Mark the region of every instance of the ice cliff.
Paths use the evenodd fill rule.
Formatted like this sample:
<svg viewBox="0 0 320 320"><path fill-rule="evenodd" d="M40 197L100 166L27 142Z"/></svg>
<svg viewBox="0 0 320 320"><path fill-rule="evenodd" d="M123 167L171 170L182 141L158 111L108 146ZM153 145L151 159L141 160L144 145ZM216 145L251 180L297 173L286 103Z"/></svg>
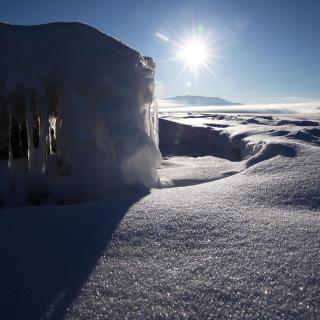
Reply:
<svg viewBox="0 0 320 320"><path fill-rule="evenodd" d="M156 185L158 180L157 169L161 156L157 146L158 137L156 104L153 100L155 64L151 58L145 57L117 40L87 25L79 23L53 23L35 26L17 26L0 23L0 155L1 161L0 204L9 205L50 202L57 203L103 198L128 185L140 185L150 188Z"/></svg>

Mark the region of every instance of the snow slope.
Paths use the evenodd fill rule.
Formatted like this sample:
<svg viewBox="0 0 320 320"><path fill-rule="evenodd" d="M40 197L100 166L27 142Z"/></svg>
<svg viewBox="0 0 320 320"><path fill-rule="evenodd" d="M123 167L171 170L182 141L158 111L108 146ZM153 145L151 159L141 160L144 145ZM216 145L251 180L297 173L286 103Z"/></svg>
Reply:
<svg viewBox="0 0 320 320"><path fill-rule="evenodd" d="M70 206L7 209L0 212L0 242L2 257L0 277L1 289L0 294L2 315L7 319L265 319L320 319L320 185L320 134L319 117L297 118L277 115L171 114L160 121L160 145L163 149L164 161L159 172L164 188L150 190L149 194L141 194L110 203L106 201ZM196 157L195 150L201 152L201 157Z"/></svg>

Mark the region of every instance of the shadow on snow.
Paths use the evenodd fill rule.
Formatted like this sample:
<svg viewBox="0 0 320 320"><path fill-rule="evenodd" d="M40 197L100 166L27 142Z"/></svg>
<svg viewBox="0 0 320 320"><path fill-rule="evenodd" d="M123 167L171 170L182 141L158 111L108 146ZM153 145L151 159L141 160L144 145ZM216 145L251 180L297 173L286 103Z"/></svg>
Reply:
<svg viewBox="0 0 320 320"><path fill-rule="evenodd" d="M76 297L79 291L95 266L99 258L110 242L113 233L131 205L146 195L146 191L128 198L124 201L99 202L77 206L43 207L35 207L17 208L0 212L0 247L1 253L0 276L0 306L2 319L62 319L67 308Z"/></svg>

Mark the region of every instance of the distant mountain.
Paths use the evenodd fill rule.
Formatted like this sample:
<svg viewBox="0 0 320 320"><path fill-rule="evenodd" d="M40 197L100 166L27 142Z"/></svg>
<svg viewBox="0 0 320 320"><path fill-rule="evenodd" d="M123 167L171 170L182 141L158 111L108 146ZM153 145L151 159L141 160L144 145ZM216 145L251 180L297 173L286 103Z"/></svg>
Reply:
<svg viewBox="0 0 320 320"><path fill-rule="evenodd" d="M182 104L197 105L202 105L200 106L209 105L223 106L230 105L241 105L241 103L236 103L217 97L209 97L201 96L189 95L185 95L183 96L179 96L168 98L165 99L167 100L174 101L184 103Z"/></svg>

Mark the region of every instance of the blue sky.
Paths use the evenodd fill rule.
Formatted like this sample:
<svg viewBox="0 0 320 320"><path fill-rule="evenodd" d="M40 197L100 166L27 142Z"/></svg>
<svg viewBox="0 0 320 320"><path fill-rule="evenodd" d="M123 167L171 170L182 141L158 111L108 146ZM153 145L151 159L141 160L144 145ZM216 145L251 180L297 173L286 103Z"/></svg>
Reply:
<svg viewBox="0 0 320 320"><path fill-rule="evenodd" d="M131 0L123 1L93 0L89 1L77 0L58 0L52 1L40 0L0 0L0 21L16 24L34 24L55 21L80 21L90 24L130 45L145 55L153 56L157 63L157 73L158 93L159 97L187 94L194 94L223 97L230 100L246 103L294 102L316 101L320 100L320 0L270 0L266 1L252 0L200 0L194 1L182 0L142 1ZM210 38L210 45L215 52L210 59L210 66L214 76L205 69L199 69L197 80L194 73L186 71L181 74L183 61L170 61L176 54L175 43L179 42L179 36L187 38L194 30L198 30L199 34ZM163 41L155 36L156 31L166 35L171 41Z"/></svg>

